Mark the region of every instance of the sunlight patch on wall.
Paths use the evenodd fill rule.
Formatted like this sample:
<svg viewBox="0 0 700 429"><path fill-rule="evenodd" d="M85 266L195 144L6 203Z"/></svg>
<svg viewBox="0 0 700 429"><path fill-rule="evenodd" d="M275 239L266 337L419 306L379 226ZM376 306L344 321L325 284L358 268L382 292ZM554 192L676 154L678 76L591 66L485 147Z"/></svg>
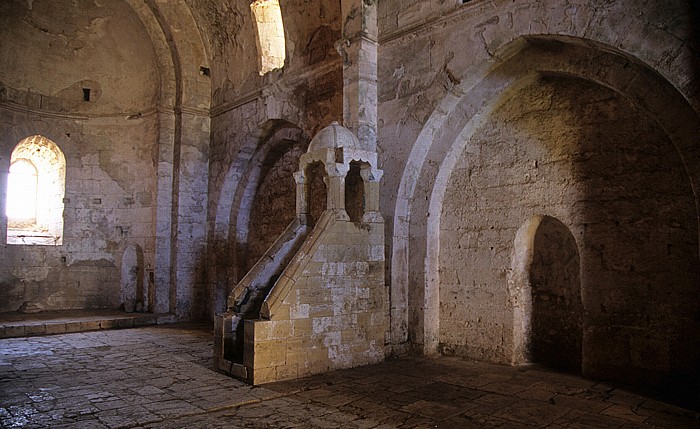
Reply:
<svg viewBox="0 0 700 429"><path fill-rule="evenodd" d="M250 6L255 18L257 33L257 42L259 54L259 61L260 75L263 75L275 69L283 68L286 54L285 38L281 12L278 0L256 0Z"/></svg>

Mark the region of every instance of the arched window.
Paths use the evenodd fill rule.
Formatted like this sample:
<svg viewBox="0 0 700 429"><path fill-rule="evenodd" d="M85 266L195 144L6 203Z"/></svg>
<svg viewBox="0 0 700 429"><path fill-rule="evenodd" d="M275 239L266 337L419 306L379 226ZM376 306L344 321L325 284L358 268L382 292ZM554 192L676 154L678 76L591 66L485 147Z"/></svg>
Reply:
<svg viewBox="0 0 700 429"><path fill-rule="evenodd" d="M8 218L7 229L7 244L44 245L62 245L63 227L63 200L65 189L65 157L56 144L44 137L36 135L22 140L13 150L7 185L6 213Z"/></svg>
<svg viewBox="0 0 700 429"><path fill-rule="evenodd" d="M284 64L286 53L284 30L279 2L278 0L255 0L250 6L255 19L257 31L257 42L260 60L259 64L260 68L259 74L263 75L272 70L282 68Z"/></svg>
<svg viewBox="0 0 700 429"><path fill-rule="evenodd" d="M7 216L14 224L23 224L28 225L36 223L37 205L37 189L38 185L37 180L38 175L37 170L33 163L25 159L18 159L12 163L9 171L8 182L7 207Z"/></svg>

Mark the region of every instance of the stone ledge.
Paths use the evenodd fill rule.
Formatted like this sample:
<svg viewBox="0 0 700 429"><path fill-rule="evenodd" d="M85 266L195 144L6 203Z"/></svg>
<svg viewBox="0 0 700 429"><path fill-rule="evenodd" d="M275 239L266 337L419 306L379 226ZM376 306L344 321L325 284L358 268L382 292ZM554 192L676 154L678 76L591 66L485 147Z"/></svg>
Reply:
<svg viewBox="0 0 700 429"><path fill-rule="evenodd" d="M34 314L0 313L0 338L10 338L51 335L113 329L122 329L135 327L173 323L177 321L176 316L171 314L128 313L112 310L64 310L60 311L48 311Z"/></svg>

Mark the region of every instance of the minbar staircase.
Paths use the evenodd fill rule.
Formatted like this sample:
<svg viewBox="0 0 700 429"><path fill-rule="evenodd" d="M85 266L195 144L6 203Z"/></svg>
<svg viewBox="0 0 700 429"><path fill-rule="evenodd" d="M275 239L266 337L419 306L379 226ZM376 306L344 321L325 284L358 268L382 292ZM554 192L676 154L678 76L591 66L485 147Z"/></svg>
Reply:
<svg viewBox="0 0 700 429"><path fill-rule="evenodd" d="M319 132L310 143L308 151L301 157L299 170L295 175L297 186L297 213L295 219L255 265L236 286L228 297L227 312L216 316L214 357L216 369L252 384L295 378L321 372L379 362L384 359L388 316L387 296L384 281L384 223L378 208L380 171L376 167L376 151L363 149L355 136L336 122ZM310 165L323 164L327 189L326 209L312 227L307 202ZM350 218L345 207L346 183L359 184L362 198L361 217ZM346 181L349 171L362 177Z"/></svg>

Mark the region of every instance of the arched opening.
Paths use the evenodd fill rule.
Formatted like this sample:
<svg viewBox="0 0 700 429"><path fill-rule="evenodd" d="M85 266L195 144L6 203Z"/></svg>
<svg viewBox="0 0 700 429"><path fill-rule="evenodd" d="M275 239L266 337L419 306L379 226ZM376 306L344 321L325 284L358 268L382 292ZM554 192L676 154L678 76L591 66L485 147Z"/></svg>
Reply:
<svg viewBox="0 0 700 429"><path fill-rule="evenodd" d="M232 289L246 275L249 258L254 264L253 257L248 258L248 244L252 242L251 236L263 237L266 243L259 246L263 253L290 222L282 223L276 216L261 216L270 208L291 218L295 215L296 195L294 173L298 168L300 156L308 145L308 137L294 124L281 120L268 120L246 138L243 148L229 167L218 198L215 225L210 235L211 247L215 262L209 265L210 294L214 312L226 311L226 300ZM253 222L252 217L264 217L263 223ZM257 207L261 203L266 207Z"/></svg>
<svg viewBox="0 0 700 429"><path fill-rule="evenodd" d="M360 174L362 166L360 162L352 161L345 180L345 209L351 221L357 223L361 222L365 209L365 202L364 181Z"/></svg>
<svg viewBox="0 0 700 429"><path fill-rule="evenodd" d="M6 212L8 217L7 230L7 244L42 245L61 245L63 240L63 199L65 191L65 175L66 165L64 155L55 143L44 137L37 135L22 140L12 151L7 193Z"/></svg>
<svg viewBox="0 0 700 429"><path fill-rule="evenodd" d="M573 235L563 223L553 217L545 216L541 220L534 237L532 260L530 267L530 276L532 311L531 318L531 358L533 362L577 373L581 373L583 322L582 318L583 312L581 296L579 253Z"/></svg>
<svg viewBox="0 0 700 429"><path fill-rule="evenodd" d="M327 207L327 176L323 164L319 162L315 162L306 168L308 209L314 223L318 221Z"/></svg>
<svg viewBox="0 0 700 429"><path fill-rule="evenodd" d="M257 44L259 55L259 74L263 75L275 69L283 68L286 55L285 37L281 11L278 0L255 0L250 6L254 16L257 30Z"/></svg>
<svg viewBox="0 0 700 429"><path fill-rule="evenodd" d="M305 145L300 142L285 140L274 146L256 168L257 183L253 183L254 190L254 197L243 201L252 204L247 210L239 209L239 215L245 213L246 228L248 232L245 247L239 254L242 259L240 265L243 269L241 275L248 271L274 242L285 229L295 216L296 186L293 174L299 163L299 159L305 149Z"/></svg>

